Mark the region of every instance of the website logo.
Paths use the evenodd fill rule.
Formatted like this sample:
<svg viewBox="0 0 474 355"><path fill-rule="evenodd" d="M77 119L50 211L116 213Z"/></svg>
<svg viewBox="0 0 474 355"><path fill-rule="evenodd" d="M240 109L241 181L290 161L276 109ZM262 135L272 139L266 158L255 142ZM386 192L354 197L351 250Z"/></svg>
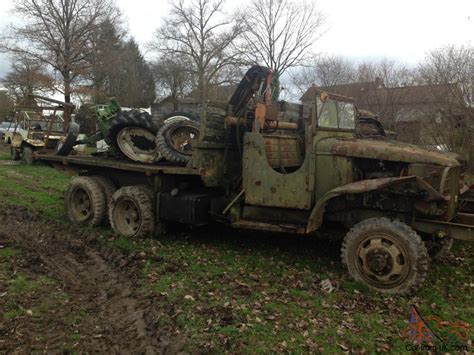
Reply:
<svg viewBox="0 0 474 355"><path fill-rule="evenodd" d="M436 316L428 316L424 317L418 310L415 305L411 305L410 312L409 325L402 331L402 337L411 341L411 344L406 346L406 350L413 351L421 350L430 351L467 351L468 347L466 343L469 338L469 334L470 324L461 321L451 322L445 321Z"/></svg>

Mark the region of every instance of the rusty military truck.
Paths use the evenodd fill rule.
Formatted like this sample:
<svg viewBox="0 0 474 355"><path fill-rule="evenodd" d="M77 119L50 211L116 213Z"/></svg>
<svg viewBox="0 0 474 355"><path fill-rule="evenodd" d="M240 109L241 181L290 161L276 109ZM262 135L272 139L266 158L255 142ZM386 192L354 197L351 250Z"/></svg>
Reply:
<svg viewBox="0 0 474 355"><path fill-rule="evenodd" d="M268 68L253 67L247 73L231 98L226 116L203 115L199 138L192 142L192 153L184 166L164 161L154 164L142 164L100 157L37 155L38 159L79 171L81 176L73 179L64 199L70 220L91 225L100 223L106 215L115 232L131 238L151 234L172 221L198 227L217 221L235 228L316 236L322 228L345 230L341 250L342 260L353 278L380 292L393 293L410 293L422 284L428 272L430 260L449 251L453 239L474 240L474 215L464 212L462 194L466 189L462 183L463 161L454 154L432 151L390 140L376 119L359 115L352 98L316 91L311 107L275 101L272 73Z"/></svg>

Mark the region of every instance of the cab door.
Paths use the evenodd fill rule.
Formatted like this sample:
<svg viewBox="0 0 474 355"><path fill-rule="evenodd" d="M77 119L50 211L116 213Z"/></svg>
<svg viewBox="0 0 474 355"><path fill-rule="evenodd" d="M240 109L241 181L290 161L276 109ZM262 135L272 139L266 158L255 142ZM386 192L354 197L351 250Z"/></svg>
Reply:
<svg viewBox="0 0 474 355"><path fill-rule="evenodd" d="M314 186L314 160L312 149L306 149L306 153L298 159L298 154L302 154L297 147L299 143L295 142L296 136L272 135L267 136L254 132L245 133L243 153L243 188L245 192L245 203L248 205L309 210L312 206Z"/></svg>

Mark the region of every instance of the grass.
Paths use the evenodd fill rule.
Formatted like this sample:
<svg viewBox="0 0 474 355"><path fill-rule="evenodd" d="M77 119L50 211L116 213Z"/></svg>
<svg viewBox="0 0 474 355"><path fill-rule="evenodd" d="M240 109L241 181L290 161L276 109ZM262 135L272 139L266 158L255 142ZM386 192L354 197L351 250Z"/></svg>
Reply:
<svg viewBox="0 0 474 355"><path fill-rule="evenodd" d="M0 160L9 160L11 156L10 153L9 149L7 147L3 146L3 143L1 142L0 141L0 145L2 145L2 147L0 147Z"/></svg>
<svg viewBox="0 0 474 355"><path fill-rule="evenodd" d="M16 255L18 252L17 250L10 248L6 247L8 248L4 248L0 249L0 260L7 259L12 257Z"/></svg>
<svg viewBox="0 0 474 355"><path fill-rule="evenodd" d="M2 202L14 205L25 207L34 210L41 211L46 217L58 220L64 216L64 209L62 203L62 198L70 179L62 173L47 166L37 165L30 166L20 165L10 166L4 165L0 165L0 198Z"/></svg>
<svg viewBox="0 0 474 355"><path fill-rule="evenodd" d="M146 252L139 287L156 294L156 302L162 314L154 320L162 330L170 329L186 336L185 351L197 351L252 353L283 352L340 352L346 350L373 352L403 352L408 341L400 336L408 321L411 304L415 304L424 316L438 316L447 321L464 321L474 326L474 309L472 305L472 276L474 265L473 246L466 242L455 242L454 252L458 257L442 263L433 263L428 279L415 296L409 297L380 295L369 291L365 285L351 280L339 261L339 242L328 239L313 239L275 235L256 232L230 232L226 230L214 229L198 232L176 229L171 233L154 239L132 240L125 238L104 238L104 242L126 253ZM45 166L21 166L0 166L0 196L4 202L38 211L55 221L65 221L62 197L70 178L55 170ZM43 284L37 282L32 284L24 276L16 275L8 280L12 292L30 292ZM331 280L336 290L328 294L321 290L320 281L327 278ZM16 256L19 251L6 248L0 250L0 262ZM4 318L21 316L22 310L13 304L4 314ZM73 324L82 320L80 315L66 321ZM80 340L81 334L72 334L70 341Z"/></svg>

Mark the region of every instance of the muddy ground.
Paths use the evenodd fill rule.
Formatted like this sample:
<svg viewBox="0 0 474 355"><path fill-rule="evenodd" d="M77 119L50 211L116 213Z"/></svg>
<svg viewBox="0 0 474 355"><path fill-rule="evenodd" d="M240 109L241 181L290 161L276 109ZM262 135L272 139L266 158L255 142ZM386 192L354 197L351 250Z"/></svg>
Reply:
<svg viewBox="0 0 474 355"><path fill-rule="evenodd" d="M180 349L180 339L157 328L154 321L157 315L153 294L137 291L136 282L138 269L143 261L139 255L126 255L96 243L97 233L77 230L71 227L44 220L39 215L21 208L0 206L0 247L22 251L12 259L0 280L0 309L5 309L8 296L8 282L18 274L24 275L29 284L46 279L52 281L33 292L21 292L25 296L17 295L16 302L23 311L22 315L10 320L0 319L0 351L30 352L35 351L100 351L143 352L148 354L174 352ZM76 315L85 315L75 322ZM48 302L54 303L48 308ZM40 314L35 310L40 309Z"/></svg>

